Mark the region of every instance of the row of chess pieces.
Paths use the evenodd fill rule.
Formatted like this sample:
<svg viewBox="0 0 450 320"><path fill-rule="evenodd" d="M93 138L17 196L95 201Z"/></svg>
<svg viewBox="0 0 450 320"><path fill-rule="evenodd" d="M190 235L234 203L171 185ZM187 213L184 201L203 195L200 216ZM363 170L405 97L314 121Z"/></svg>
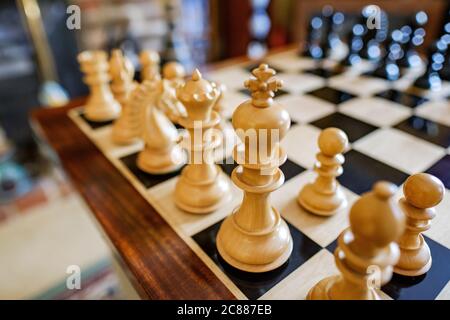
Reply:
<svg viewBox="0 0 450 320"><path fill-rule="evenodd" d="M309 25L307 40L302 55L321 61L325 58L330 56L345 42L348 49L346 56L339 61L338 67L346 67L354 65L365 59L372 61L376 67L367 74L374 75L392 81L398 80L402 76L401 68L416 68L422 66L422 60L418 52L419 47L423 45L426 34L425 27L428 21L428 15L423 11L417 12L402 26L389 32L389 20L386 12L375 6L371 5L363 9L355 24L351 27L347 34L342 37L346 40L340 40L345 17L343 13L334 10L329 6L324 7L321 14L312 18ZM439 90L443 80L450 81L450 56L447 49L450 44L450 10L447 15L442 29L436 41L431 44L427 50L426 71L414 82L413 86L420 89L426 89ZM374 16L378 23L374 24Z"/></svg>
<svg viewBox="0 0 450 320"><path fill-rule="evenodd" d="M159 55L152 51L144 51L141 55L143 82L134 82L132 65L120 50L113 50L109 62L105 52L87 51L79 54L79 62L91 91L85 107L85 116L92 121L114 120L111 138L118 145L134 143L138 140L144 140L145 145L138 157L137 164L140 169L151 174L163 174L176 171L187 162L175 186L174 199L177 206L188 214L208 214L223 206L231 198L230 183L220 167L212 161L197 163L189 160L199 153L208 155L203 159L212 159L211 155L221 143L207 132L221 125L220 106L224 91L222 86L204 79L198 70L194 71L191 78L186 80L182 66L173 62L164 65L161 77L159 66ZM232 182L245 193L242 202L223 222L215 240L219 254L231 266L244 271L257 273L275 270L287 262L293 250L293 242L288 226L278 211L271 205L269 195L284 184L284 176L279 167L287 160L286 151L279 145L291 125L289 113L272 98L283 83L275 77L275 71L265 64L261 64L243 84L251 93L251 98L241 103L233 112L232 123L236 132L257 131L256 138L271 141L270 133L277 130L280 141L264 146L258 142L255 148L250 146L250 140L239 136L241 143L235 146L233 156L238 165L231 174ZM426 273L431 267L431 252L422 234L430 227L430 221L435 215L435 207L443 198L445 189L441 181L432 175L419 173L408 178L403 187L404 197L398 202L393 199L398 187L386 181L377 182L371 191L362 195L349 210L350 227L343 231L338 240L334 259L341 274L322 280L311 289L308 299L380 299L384 297L370 279L368 272L375 265L378 269L379 284L386 284L394 272L407 276L416 276ZM301 189L298 196L298 204L312 214L330 217L348 207L346 196L337 180L343 171L344 153L348 145L347 135L339 128L327 128L319 135L315 169L317 177ZM198 141L181 139L174 122L185 128L185 136L196 135L195 123L199 123L204 135ZM259 157L262 148L267 151L267 157Z"/></svg>

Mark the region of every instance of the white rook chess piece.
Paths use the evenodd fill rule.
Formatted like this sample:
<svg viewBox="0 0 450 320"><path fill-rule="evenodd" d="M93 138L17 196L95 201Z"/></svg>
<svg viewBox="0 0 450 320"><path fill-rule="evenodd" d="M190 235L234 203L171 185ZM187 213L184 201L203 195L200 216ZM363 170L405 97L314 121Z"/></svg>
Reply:
<svg viewBox="0 0 450 320"><path fill-rule="evenodd" d="M108 72L108 67L109 69L106 52L101 51L84 51L79 54L77 58L80 64L82 71L85 75L83 79L85 83L89 86L90 93L85 106L85 115L88 120L99 122L108 121L116 119L120 114L120 105L114 98L111 92L109 85L110 78Z"/></svg>
<svg viewBox="0 0 450 320"><path fill-rule="evenodd" d="M346 207L347 201L344 193L340 185L336 179L336 177L342 174L343 170L342 165L344 162L344 157L342 153L346 148L348 144L348 139L345 133L341 130L337 128L327 128L321 132L318 141L320 151L317 155L317 161L314 168L318 175L314 182L306 184L299 193L298 200L299 204L307 210L318 215L325 216L329 216Z"/></svg>
<svg viewBox="0 0 450 320"><path fill-rule="evenodd" d="M398 261L400 254L398 246L396 242L404 231L405 219L393 197L397 189L395 185L387 182L377 182L372 191L364 194L354 203L350 211L350 227L343 231L338 239L338 245L334 254L336 264L341 274L336 276L327 277L316 284L310 291L307 298L314 300L380 300L385 298L378 289L391 280L393 267Z"/></svg>
<svg viewBox="0 0 450 320"><path fill-rule="evenodd" d="M245 82L245 86L252 92L252 99L246 101L237 107L232 118L232 122L237 134L244 145L244 149L242 153L235 146L234 157L239 166L232 171L232 179L236 186L245 191L243 201L222 224L218 233L216 242L218 251L222 258L229 264L238 269L249 272L264 272L276 269L285 263L291 255L293 243L289 228L277 210L271 206L269 198L270 193L281 187L284 182L284 174L278 167L285 162L287 157L279 142L286 134L290 126L290 118L288 112L279 104L273 101L274 92L280 88L283 82L274 78L275 71L266 64L262 64L252 72L255 77ZM252 135L256 140L252 141Z"/></svg>
<svg viewBox="0 0 450 320"><path fill-rule="evenodd" d="M212 212L231 199L229 181L219 166L214 163L213 158L214 149L220 144L220 138L213 134L212 129L221 121L218 113L212 110L214 103L218 96L218 90L215 85L202 78L200 73L197 69L193 72L192 79L177 89L177 96L186 109L186 117L180 117L178 123L187 130L188 135L183 142L184 148L190 152L189 164L184 168L175 188L175 202L178 207L190 213L203 214Z"/></svg>
<svg viewBox="0 0 450 320"><path fill-rule="evenodd" d="M427 230L431 227L431 220L435 215L435 206L439 204L442 200L445 192L445 188L440 180L432 175L424 173L420 173L410 176L405 182L403 187L404 197L399 200L400 207L403 211L406 217L406 229L399 241L400 253L400 259L394 269L394 272L405 276L418 276L424 274L431 268L432 260L430 249L421 233Z"/></svg>

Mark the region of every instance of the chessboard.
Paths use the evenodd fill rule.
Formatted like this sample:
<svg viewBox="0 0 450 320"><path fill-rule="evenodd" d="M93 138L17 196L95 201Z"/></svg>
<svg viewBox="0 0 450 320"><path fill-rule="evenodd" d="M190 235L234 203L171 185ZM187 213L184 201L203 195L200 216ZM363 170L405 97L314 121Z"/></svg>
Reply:
<svg viewBox="0 0 450 320"><path fill-rule="evenodd" d="M101 152L150 204L230 291L239 299L304 299L311 287L326 276L338 274L333 255L339 234L348 226L348 215L351 204L363 193L369 191L377 180L387 180L399 186L397 198L402 196L402 184L410 175L420 172L430 173L441 179L446 188L446 195L438 207L430 229L424 233L433 258L432 269L421 277L406 277L395 274L390 282L381 288L383 292L390 299L450 299L450 83L444 82L440 91L410 90L410 84L423 72L423 68L404 69L399 80L391 81L368 75L373 65L366 61L348 68L335 68L336 61L328 59L318 66L314 59L299 56L298 50L289 50L269 55L260 61L236 63L205 73L204 78L227 85L224 116L229 121L235 108L250 96L242 83L251 76L250 72L262 62L266 63L277 72L277 77L285 82L283 88L275 93L275 100L285 107L291 117L291 128L282 142L289 158L281 167L285 177L285 184L271 195L271 200L288 224L294 242L291 258L278 269L263 273L250 273L237 270L226 263L217 252L215 241L220 224L242 201L242 191L232 184L232 201L213 212L205 215L189 214L177 208L174 201L174 190L180 171L164 175L151 175L140 170L136 164L137 155L143 147L142 141L124 147L114 144L111 139L112 122L91 122L85 117L83 107L71 109L68 115ZM317 142L320 131L329 127L341 128L347 134L350 144L344 154L343 174L338 178L349 201L349 206L332 217L320 217L307 212L298 205L296 199L301 188L316 177L313 168L318 149ZM215 155L216 161L229 177L236 165L231 157L232 145L237 141L229 122L225 142Z"/></svg>

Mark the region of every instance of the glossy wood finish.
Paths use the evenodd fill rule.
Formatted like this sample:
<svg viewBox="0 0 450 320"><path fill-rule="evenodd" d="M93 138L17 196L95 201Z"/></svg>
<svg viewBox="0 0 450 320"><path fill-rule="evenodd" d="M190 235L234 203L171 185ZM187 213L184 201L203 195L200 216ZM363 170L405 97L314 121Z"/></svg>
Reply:
<svg viewBox="0 0 450 320"><path fill-rule="evenodd" d="M234 296L153 208L113 166L99 150L77 127L67 115L68 110L84 103L85 99L75 99L68 106L56 109L38 109L32 113L32 124L39 138L46 142L56 153L65 171L71 179L74 185L86 201L105 233L132 275L131 281L142 298L157 299L233 299Z"/></svg>

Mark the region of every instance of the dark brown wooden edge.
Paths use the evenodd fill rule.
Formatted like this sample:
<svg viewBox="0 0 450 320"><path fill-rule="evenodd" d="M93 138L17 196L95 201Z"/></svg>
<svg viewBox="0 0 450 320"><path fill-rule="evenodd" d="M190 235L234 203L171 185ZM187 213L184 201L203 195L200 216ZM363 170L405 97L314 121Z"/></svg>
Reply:
<svg viewBox="0 0 450 320"><path fill-rule="evenodd" d="M68 116L68 111L83 104L86 98L73 99L67 106L52 109L42 108L35 109L31 114L31 124L40 143L54 151L54 156L67 174L76 189L84 199L117 252L121 260L127 268L126 272L132 275L130 280L141 297L148 299L235 299L234 295L225 286L158 213L121 174ZM209 66L208 71L249 61L247 57L232 59ZM270 52L275 53L293 49L294 45Z"/></svg>

